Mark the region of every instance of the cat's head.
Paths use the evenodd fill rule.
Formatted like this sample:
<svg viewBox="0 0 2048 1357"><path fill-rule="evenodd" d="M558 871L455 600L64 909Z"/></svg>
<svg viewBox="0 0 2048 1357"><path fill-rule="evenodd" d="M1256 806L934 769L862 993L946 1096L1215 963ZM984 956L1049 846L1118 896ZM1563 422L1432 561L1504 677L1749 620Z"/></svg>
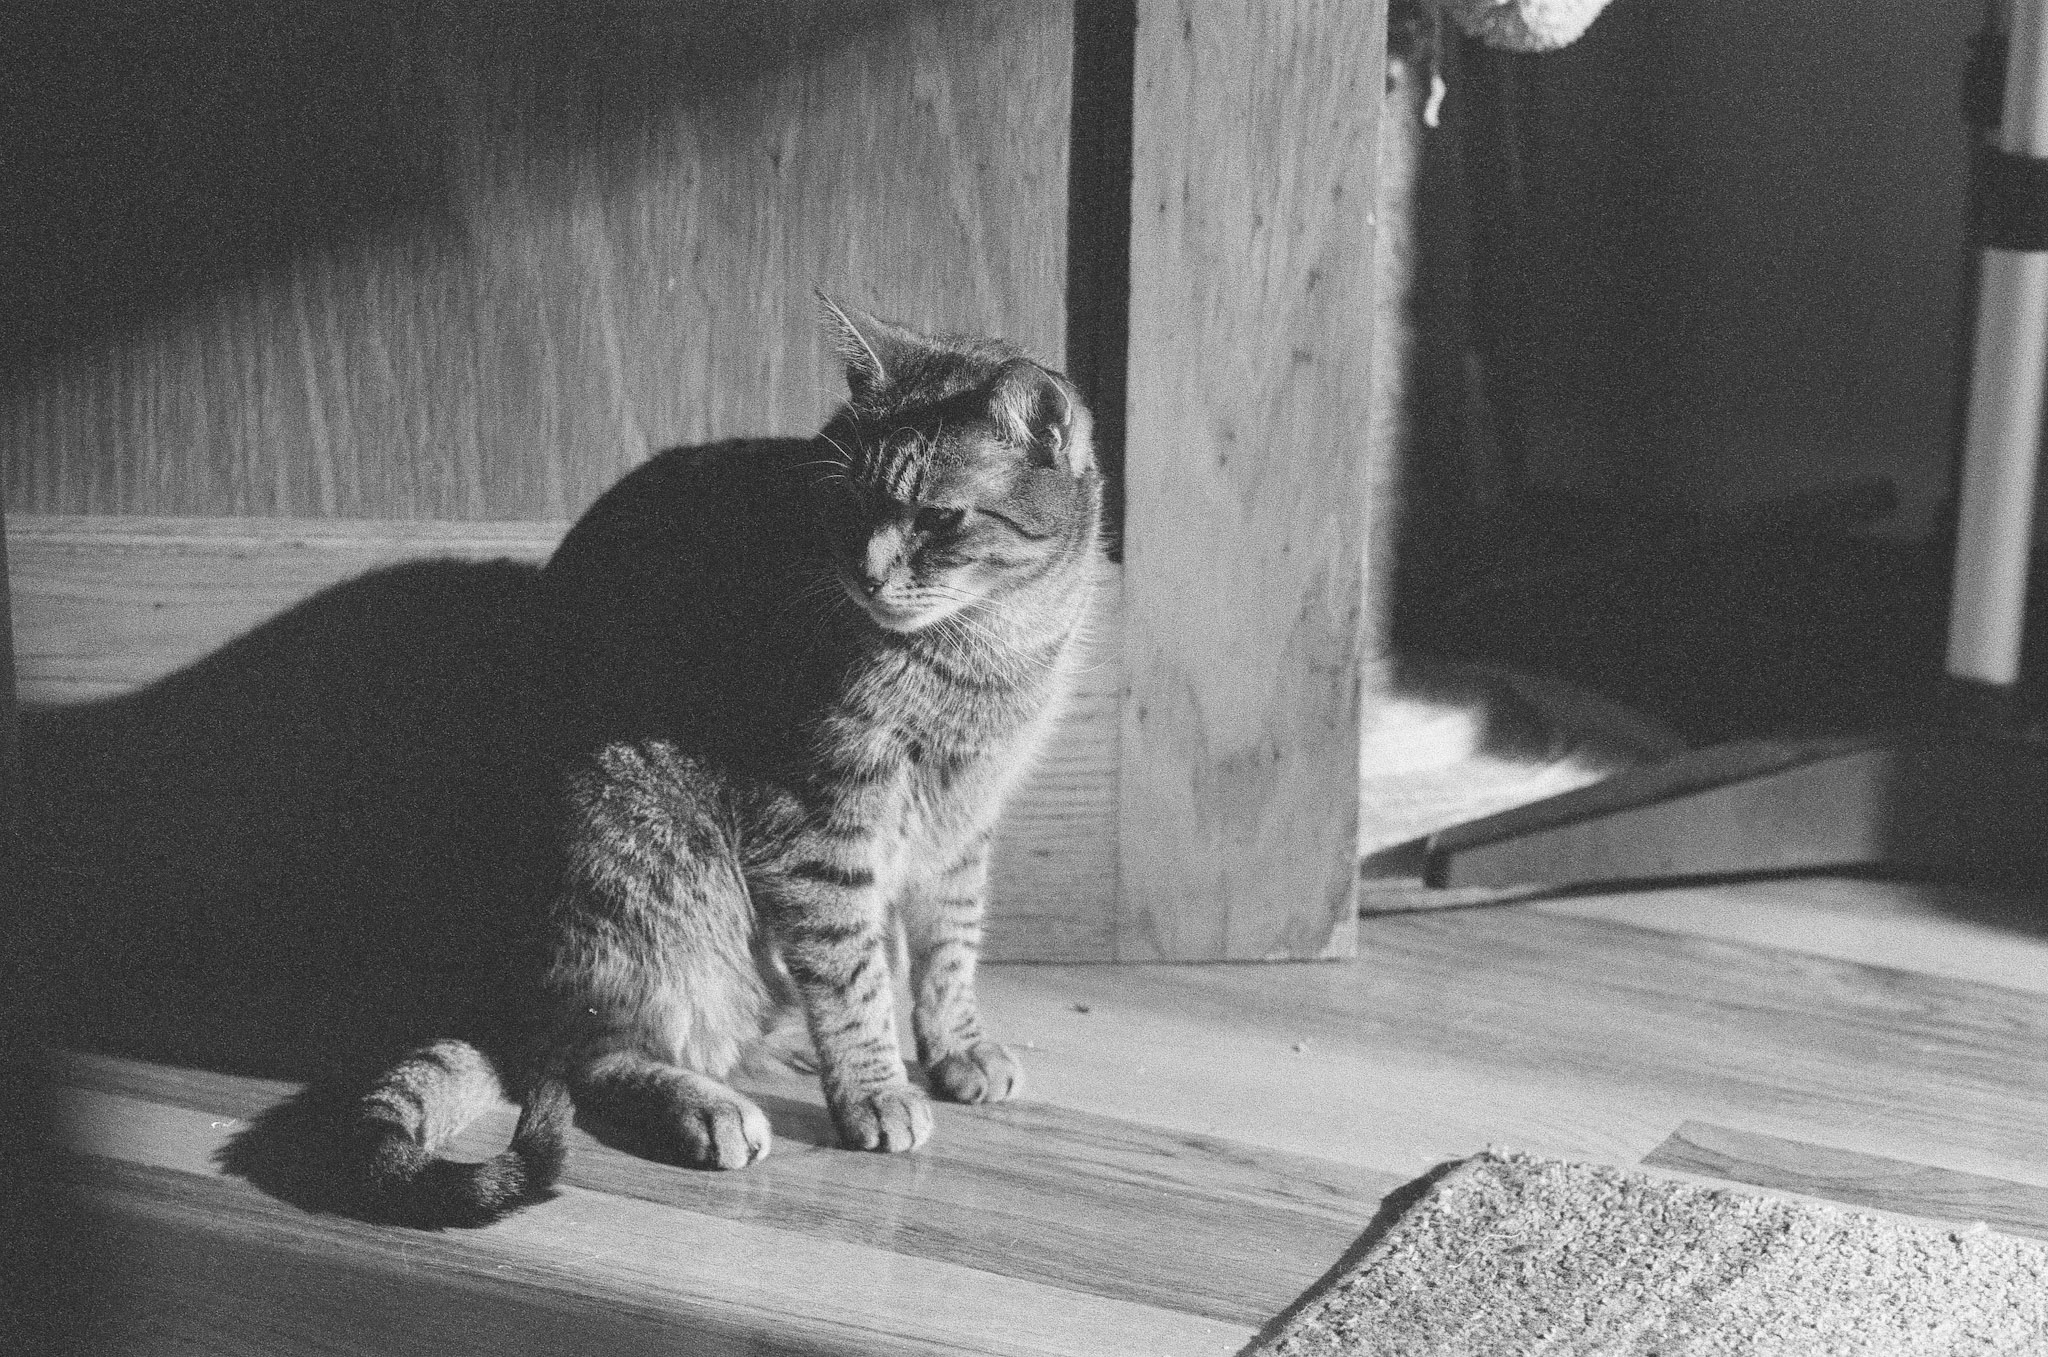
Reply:
<svg viewBox="0 0 2048 1357"><path fill-rule="evenodd" d="M1033 590L1059 589L1089 567L1099 537L1101 479L1093 459L1090 416L1070 383L1003 341L930 336L834 303L820 293L825 323L846 369L850 398L819 435L821 521L838 583L878 626L897 632L913 632L955 615L997 609Z"/></svg>

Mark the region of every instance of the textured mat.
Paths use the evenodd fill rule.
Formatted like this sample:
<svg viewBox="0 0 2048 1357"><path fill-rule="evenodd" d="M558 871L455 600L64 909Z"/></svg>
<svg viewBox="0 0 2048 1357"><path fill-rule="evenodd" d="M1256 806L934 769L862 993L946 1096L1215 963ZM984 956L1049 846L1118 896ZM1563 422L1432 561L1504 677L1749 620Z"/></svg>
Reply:
<svg viewBox="0 0 2048 1357"><path fill-rule="evenodd" d="M1822 1205L1755 1197L1621 1170L1490 1152L1460 1163L1394 1222L1359 1262L1297 1308L1256 1352L1267 1357L1331 1357L1373 1354L1432 1357L1541 1353L1556 1357L1718 1357L1722 1354L1932 1355L2048 1353L2048 1245L1973 1228L1920 1227Z"/></svg>

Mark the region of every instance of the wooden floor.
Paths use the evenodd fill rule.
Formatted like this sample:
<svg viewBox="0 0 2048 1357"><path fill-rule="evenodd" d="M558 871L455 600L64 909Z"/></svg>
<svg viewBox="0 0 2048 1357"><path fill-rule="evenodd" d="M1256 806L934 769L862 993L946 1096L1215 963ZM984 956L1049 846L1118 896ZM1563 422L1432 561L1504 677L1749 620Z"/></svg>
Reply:
<svg viewBox="0 0 2048 1357"><path fill-rule="evenodd" d="M2039 900L1810 879L1366 917L1359 963L1167 968L1005 967L987 975L987 1007L1029 1063L1028 1100L998 1109L941 1108L935 1139L917 1154L886 1159L831 1150L816 1090L795 1077L757 1083L779 1136L772 1158L740 1174L693 1173L639 1161L578 1134L566 1189L557 1200L486 1230L429 1234L306 1215L217 1170L214 1157L241 1123L288 1091L272 1083L80 1054L66 1076L68 1170L83 1188L84 1218L106 1227L92 1274L105 1283L88 1350L112 1353L1234 1353L1344 1255L1387 1195L1440 1162L1495 1145L1723 1180L2048 1238L2048 934ZM470 1148L508 1129L508 1110Z"/></svg>

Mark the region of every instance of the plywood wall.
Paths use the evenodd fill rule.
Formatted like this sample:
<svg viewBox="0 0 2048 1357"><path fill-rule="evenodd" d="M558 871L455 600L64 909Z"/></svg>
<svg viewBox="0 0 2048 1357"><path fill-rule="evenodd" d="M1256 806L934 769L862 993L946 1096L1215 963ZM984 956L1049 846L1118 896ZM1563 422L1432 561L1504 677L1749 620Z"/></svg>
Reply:
<svg viewBox="0 0 2048 1357"><path fill-rule="evenodd" d="M339 553L473 541L450 524L561 524L650 452L675 443L813 429L842 389L812 325L813 285L914 323L1004 334L1061 364L1073 290L1079 370L1105 379L1103 432L1124 437L1125 557L1084 692L1004 835L992 951L1037 959L1207 960L1348 955L1353 947L1366 431L1372 386L1371 219L1383 74L1384 5L1086 0L1080 52L1072 0L774 0L748 5L670 0L364 0L349 7L307 0L86 0L10 32L19 79L0 69L0 143L14 152L0 202L0 438L16 544L41 543L25 650L36 680L132 685L131 653L168 654L282 581L265 552L307 566L308 520L342 520ZM63 557L75 535L98 557L140 532L116 579L89 580ZM92 635L70 624L105 603Z"/></svg>
<svg viewBox="0 0 2048 1357"><path fill-rule="evenodd" d="M11 192L0 208L0 430L9 513L564 520L652 450L721 436L808 431L842 388L811 328L811 287L822 282L880 313L956 329L1004 333L1058 362L1063 339L1071 8L1061 0L1008 3L527 3L268 0L168 0L146 8L89 0L17 22L5 126Z"/></svg>

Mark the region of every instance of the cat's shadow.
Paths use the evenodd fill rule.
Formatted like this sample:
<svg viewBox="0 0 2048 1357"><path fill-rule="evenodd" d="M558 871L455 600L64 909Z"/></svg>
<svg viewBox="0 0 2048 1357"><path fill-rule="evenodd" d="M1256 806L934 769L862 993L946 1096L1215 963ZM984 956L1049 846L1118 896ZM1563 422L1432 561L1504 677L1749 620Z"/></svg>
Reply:
<svg viewBox="0 0 2048 1357"><path fill-rule="evenodd" d="M327 1079L388 1055L395 1043L490 1020L490 980L523 946L505 897L536 844L531 814L540 652L530 623L537 570L509 562L424 561L382 570L324 591L179 673L121 699L26 714L22 832L29 882L14 937L25 946L60 1039L76 1047L240 1074L295 1080Z"/></svg>
<svg viewBox="0 0 2048 1357"><path fill-rule="evenodd" d="M340 1173L356 1103L378 1069L411 1044L437 1036L487 1036L504 1031L533 942L518 924L537 915L517 897L544 877L548 651L537 617L538 570L511 562L420 561L385 569L327 589L187 668L123 698L27 713L23 743L29 795L21 827L30 887L18 901L14 932L57 1041L72 1048L303 1085L250 1120L219 1153L220 1166L281 1200L311 1211L377 1217ZM816 1083L785 1036L745 1086L770 1116L782 1151L838 1143L827 1111L805 1095ZM579 1113L578 1125L607 1147L640 1158L663 1158L625 1128Z"/></svg>

